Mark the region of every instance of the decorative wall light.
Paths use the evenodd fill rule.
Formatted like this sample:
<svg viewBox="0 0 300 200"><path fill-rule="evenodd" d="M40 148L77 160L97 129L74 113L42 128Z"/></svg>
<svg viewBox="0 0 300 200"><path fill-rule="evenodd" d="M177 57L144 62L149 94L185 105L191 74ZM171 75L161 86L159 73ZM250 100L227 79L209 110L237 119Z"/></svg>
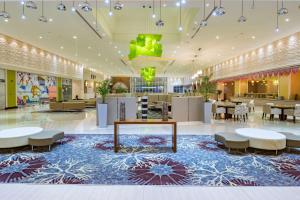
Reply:
<svg viewBox="0 0 300 200"><path fill-rule="evenodd" d="M9 13L7 12L6 11L6 1L4 0L3 3L3 9L0 13L0 18L1 16L4 20L4 21L8 22L8 20L10 17Z"/></svg>
<svg viewBox="0 0 300 200"><path fill-rule="evenodd" d="M242 0L241 9L241 15L238 20L239 23L243 23L247 21L247 19L244 15L244 0Z"/></svg>
<svg viewBox="0 0 300 200"><path fill-rule="evenodd" d="M37 4L33 1L26 1L25 6L30 9L37 9Z"/></svg>
<svg viewBox="0 0 300 200"><path fill-rule="evenodd" d="M44 23L48 22L48 20L44 15L44 1L42 0L42 9L41 18L40 16L39 21L44 22Z"/></svg>
<svg viewBox="0 0 300 200"><path fill-rule="evenodd" d="M150 56L161 57L162 53L162 46L160 43L161 38L162 36L158 34L139 34L136 40L132 40L130 43L130 52L128 56L129 60L131 60L135 58L140 55L146 56Z"/></svg>
<svg viewBox="0 0 300 200"><path fill-rule="evenodd" d="M92 7L90 5L87 1L83 2L81 5L81 9L86 12L88 12L92 11Z"/></svg>
<svg viewBox="0 0 300 200"><path fill-rule="evenodd" d="M165 26L164 25L164 23L162 19L161 18L161 0L160 1L160 11L159 15L160 13L160 18L159 19L156 23L156 26L161 27Z"/></svg>
<svg viewBox="0 0 300 200"><path fill-rule="evenodd" d="M57 6L57 10L62 11L66 11L66 7L63 3L62 0Z"/></svg>
<svg viewBox="0 0 300 200"><path fill-rule="evenodd" d="M148 85L150 85L155 79L156 72L156 68L154 67L146 67L141 69L141 74L140 74L143 79L146 83Z"/></svg>

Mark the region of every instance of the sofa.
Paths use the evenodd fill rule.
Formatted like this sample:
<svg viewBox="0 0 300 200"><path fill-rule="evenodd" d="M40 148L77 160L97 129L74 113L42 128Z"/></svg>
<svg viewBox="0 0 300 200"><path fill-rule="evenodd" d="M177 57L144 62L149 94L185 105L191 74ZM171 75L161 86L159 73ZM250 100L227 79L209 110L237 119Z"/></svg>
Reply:
<svg viewBox="0 0 300 200"><path fill-rule="evenodd" d="M85 109L85 103L83 102L50 102L49 105L50 110L53 111L80 111L84 109Z"/></svg>

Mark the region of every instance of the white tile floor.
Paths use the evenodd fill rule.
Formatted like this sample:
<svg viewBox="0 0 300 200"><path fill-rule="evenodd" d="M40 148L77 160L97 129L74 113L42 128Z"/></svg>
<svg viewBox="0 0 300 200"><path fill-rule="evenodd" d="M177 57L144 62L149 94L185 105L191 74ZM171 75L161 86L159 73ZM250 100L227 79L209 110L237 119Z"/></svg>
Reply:
<svg viewBox="0 0 300 200"><path fill-rule="evenodd" d="M15 184L0 184L0 200L64 200L68 199L77 200L91 200L102 199L109 200L114 199L123 200L147 200L153 199L158 200L163 199L194 200L192 199L211 200L246 200L250 199L275 200L287 199L294 200L300 200L300 187L207 187L153 186L117 186L83 185L79 186L69 185L37 185ZM75 113L46 113L34 112L47 109L47 106L35 106L33 107L3 111L0 111L0 130L13 127L32 126L39 126L45 129L59 129L71 134L113 134L113 126L103 129L97 128L95 122L96 118L94 109L89 109L85 112ZM231 120L215 120L210 124L204 124L199 122L179 123L178 128L178 134L196 135L203 134L213 134L220 131L233 131L237 128L244 127L252 127L263 128L278 131L286 131L300 134L300 121L294 124L291 120L283 122L277 120L273 121L266 120L262 120L259 107L255 113L250 114L249 119L246 123L242 122L235 122ZM131 126L121 127L121 134L170 134L171 127L165 126Z"/></svg>

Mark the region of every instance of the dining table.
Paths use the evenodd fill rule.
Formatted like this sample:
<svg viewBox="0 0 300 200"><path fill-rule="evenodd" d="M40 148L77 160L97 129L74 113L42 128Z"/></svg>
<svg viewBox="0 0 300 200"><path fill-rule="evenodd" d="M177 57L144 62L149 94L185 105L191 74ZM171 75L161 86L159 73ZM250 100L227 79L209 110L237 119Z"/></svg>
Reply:
<svg viewBox="0 0 300 200"><path fill-rule="evenodd" d="M277 104L279 105L272 105L271 108L276 108L281 110L281 115L280 113L279 118L282 122L283 121L286 119L284 114L284 110L289 109L293 109L294 111L295 107L294 105L283 105Z"/></svg>

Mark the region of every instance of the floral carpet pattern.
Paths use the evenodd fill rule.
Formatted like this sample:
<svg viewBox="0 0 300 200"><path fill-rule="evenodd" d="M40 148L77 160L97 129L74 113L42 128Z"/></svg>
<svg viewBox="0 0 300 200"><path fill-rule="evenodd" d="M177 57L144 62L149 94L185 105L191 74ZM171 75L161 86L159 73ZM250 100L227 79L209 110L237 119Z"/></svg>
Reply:
<svg viewBox="0 0 300 200"><path fill-rule="evenodd" d="M0 153L0 183L23 183L46 184L102 184L135 185L190 185L213 186L300 186L300 155L298 150L291 153L283 153L277 156L273 154L253 153L249 152L230 154L221 146L217 145L212 136L178 136L178 150L176 154L171 151L171 137L162 135L155 136L133 135L120 135L121 149L119 153L113 153L113 135L67 135L64 139L56 144L50 152L41 150L33 152L28 148L21 149L13 153L4 151Z"/></svg>

